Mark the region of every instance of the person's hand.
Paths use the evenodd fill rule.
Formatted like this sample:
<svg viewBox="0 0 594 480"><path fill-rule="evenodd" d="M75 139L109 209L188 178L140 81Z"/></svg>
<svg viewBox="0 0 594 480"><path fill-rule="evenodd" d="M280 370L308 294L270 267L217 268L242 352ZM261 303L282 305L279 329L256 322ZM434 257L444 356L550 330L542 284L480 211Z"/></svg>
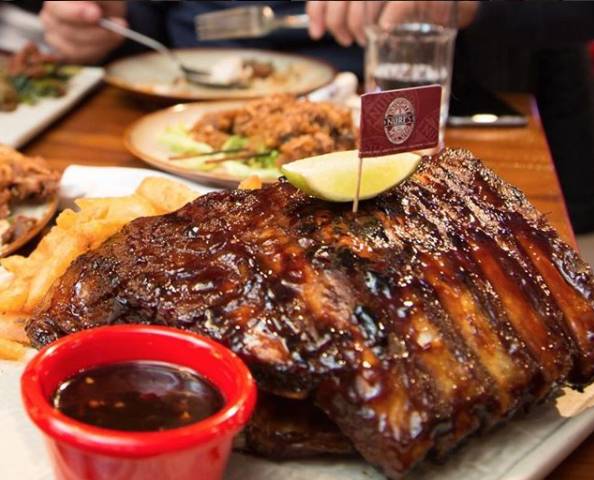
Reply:
<svg viewBox="0 0 594 480"><path fill-rule="evenodd" d="M411 21L423 22L454 26L452 23L457 20L457 28L463 28L469 25L473 21L477 11L479 2L475 1L445 2L419 1L308 1L306 7L310 22L309 32L312 39L319 39L328 31L334 36L338 43L344 46L349 46L355 41L361 45L365 44L364 28L366 24L378 24L383 28L390 28L400 23Z"/></svg>
<svg viewBox="0 0 594 480"><path fill-rule="evenodd" d="M97 26L98 20L103 16L108 17L121 25L126 26L127 24L124 18L126 11L125 2L115 1L45 1L40 16L45 32L45 40L61 60L71 63L91 64L99 62L124 41L123 37Z"/></svg>
<svg viewBox="0 0 594 480"><path fill-rule="evenodd" d="M365 43L364 24L366 10L373 9L381 10L384 2L350 1L308 1L306 5L306 12L309 17L309 35L315 40L320 39L327 31L331 33L339 44L343 46L350 46L355 40L361 45Z"/></svg>
<svg viewBox="0 0 594 480"><path fill-rule="evenodd" d="M435 24L458 28L464 28L470 25L474 21L479 5L479 1L388 1L378 15L372 19L382 28L389 29L401 23L410 22L415 22Z"/></svg>

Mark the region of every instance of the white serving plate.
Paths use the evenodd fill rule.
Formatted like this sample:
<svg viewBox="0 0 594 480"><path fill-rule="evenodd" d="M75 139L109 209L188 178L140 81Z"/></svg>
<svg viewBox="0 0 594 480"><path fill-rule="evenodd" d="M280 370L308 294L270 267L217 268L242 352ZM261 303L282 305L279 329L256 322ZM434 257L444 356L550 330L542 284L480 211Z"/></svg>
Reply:
<svg viewBox="0 0 594 480"><path fill-rule="evenodd" d="M168 127L180 125L190 128L207 113L226 111L241 107L245 103L240 101L212 101L180 104L145 115L131 125L124 134L124 144L128 151L146 163L161 170L204 184L234 188L245 178L227 174L223 169L216 169L212 171L203 171L181 167L168 160L172 153L170 149L160 142L160 137ZM264 182L271 183L276 180L269 179Z"/></svg>
<svg viewBox="0 0 594 480"><path fill-rule="evenodd" d="M568 390L553 403L543 405L487 434L472 439L443 465L423 464L408 476L406 480L541 480L549 473L594 430L594 384L582 393ZM53 476L41 435L26 416L21 405L19 379L25 362L0 361L0 479L52 480ZM321 459L275 462L246 455L233 454L224 480L380 480L385 478L362 460ZM62 180L61 189L66 200L72 200L72 196L106 196L130 194L145 176L168 176L164 173L140 169L127 169L73 166L67 169ZM119 182L104 182L101 178L118 178ZM203 193L208 190L198 186Z"/></svg>
<svg viewBox="0 0 594 480"><path fill-rule="evenodd" d="M51 221L58 207L58 198L56 194L52 198L42 203L27 201L19 203L12 208L11 214L16 215L22 215L31 218L36 219L37 223L29 231L17 238L11 243L4 245L0 245L0 258L9 255L16 251L40 233L43 228Z"/></svg>
<svg viewBox="0 0 594 480"><path fill-rule="evenodd" d="M258 98L273 94L284 93L299 95L313 91L331 82L336 74L335 68L318 59L296 54L255 49L209 47L186 48L173 50L183 64L199 70L207 70L224 57L239 57L243 59L272 63L278 72L287 74L287 78L282 81L271 79L254 80L247 88L217 88L176 82L180 72L168 58L157 52L148 52L116 60L107 66L106 82L129 91L144 95L185 101Z"/></svg>
<svg viewBox="0 0 594 480"><path fill-rule="evenodd" d="M594 409L590 407L594 398L594 386L581 393L570 392L559 399L556 405L541 406L528 415L515 420L490 433L474 439L450 458L445 465L422 465L405 479L410 480L541 480L594 430ZM23 362L0 361L0 479L52 480L53 475L41 435L26 416L20 400L19 377L24 367ZM224 480L380 480L385 477L361 460L322 459L280 462L275 462L240 454L233 454Z"/></svg>
<svg viewBox="0 0 594 480"><path fill-rule="evenodd" d="M96 85L101 81L104 75L104 68L94 67L82 67L80 71L70 79L66 94L58 98L44 98L34 105L20 104L14 112L0 112L0 142L17 148L23 145L69 110Z"/></svg>

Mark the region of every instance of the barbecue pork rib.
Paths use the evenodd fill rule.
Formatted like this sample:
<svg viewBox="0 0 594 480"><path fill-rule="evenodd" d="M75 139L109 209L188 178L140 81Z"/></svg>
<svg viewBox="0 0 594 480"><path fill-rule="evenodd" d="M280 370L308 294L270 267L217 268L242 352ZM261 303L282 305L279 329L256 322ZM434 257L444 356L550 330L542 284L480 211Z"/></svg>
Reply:
<svg viewBox="0 0 594 480"><path fill-rule="evenodd" d="M148 323L168 325L196 331L221 341L247 362L262 390L291 399L310 398L334 421L362 456L395 479L428 455L443 456L472 433L506 419L519 410L552 396L565 384L586 385L594 374L594 309L592 272L516 189L508 185L465 150L446 150L438 156L424 158L418 170L405 183L363 204L355 215L348 205L327 203L308 197L284 181L256 191L231 191L207 194L170 215L135 220L96 250L79 257L58 282L26 329L36 347L81 329L116 323Z"/></svg>
<svg viewBox="0 0 594 480"><path fill-rule="evenodd" d="M234 449L274 459L297 459L323 455L352 456L356 453L351 442L343 435L335 424L309 399L291 399L269 394L260 390L256 408L250 421L243 431L235 440Z"/></svg>

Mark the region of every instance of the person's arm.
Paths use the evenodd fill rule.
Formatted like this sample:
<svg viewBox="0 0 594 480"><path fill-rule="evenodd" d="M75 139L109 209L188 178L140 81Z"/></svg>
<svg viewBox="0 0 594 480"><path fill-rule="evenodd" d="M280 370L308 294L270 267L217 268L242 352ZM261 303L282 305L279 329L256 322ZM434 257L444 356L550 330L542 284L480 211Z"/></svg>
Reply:
<svg viewBox="0 0 594 480"><path fill-rule="evenodd" d="M482 36L496 36L501 43L529 46L558 46L570 43L583 42L594 38L594 2L538 1L490 1L480 3L476 17L468 29L474 39L478 39Z"/></svg>

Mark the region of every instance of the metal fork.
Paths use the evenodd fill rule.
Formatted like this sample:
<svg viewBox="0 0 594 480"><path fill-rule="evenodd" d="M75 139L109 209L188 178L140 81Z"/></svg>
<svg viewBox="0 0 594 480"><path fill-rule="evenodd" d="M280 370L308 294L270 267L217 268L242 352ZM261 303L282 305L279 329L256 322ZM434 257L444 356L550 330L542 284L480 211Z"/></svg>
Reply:
<svg viewBox="0 0 594 480"><path fill-rule="evenodd" d="M152 49L167 57L178 69L189 82L199 85L218 88L229 88L238 86L237 82L222 83L210 80L211 72L206 70L200 70L184 65L176 54L170 49L161 43L147 36L118 24L106 18L101 18L97 24L103 28L113 32Z"/></svg>
<svg viewBox="0 0 594 480"><path fill-rule="evenodd" d="M272 31L280 28L303 29L308 28L309 20L307 14L277 17L270 6L248 6L223 10L199 15L195 17L195 27L198 40L213 40L260 37L268 34Z"/></svg>

